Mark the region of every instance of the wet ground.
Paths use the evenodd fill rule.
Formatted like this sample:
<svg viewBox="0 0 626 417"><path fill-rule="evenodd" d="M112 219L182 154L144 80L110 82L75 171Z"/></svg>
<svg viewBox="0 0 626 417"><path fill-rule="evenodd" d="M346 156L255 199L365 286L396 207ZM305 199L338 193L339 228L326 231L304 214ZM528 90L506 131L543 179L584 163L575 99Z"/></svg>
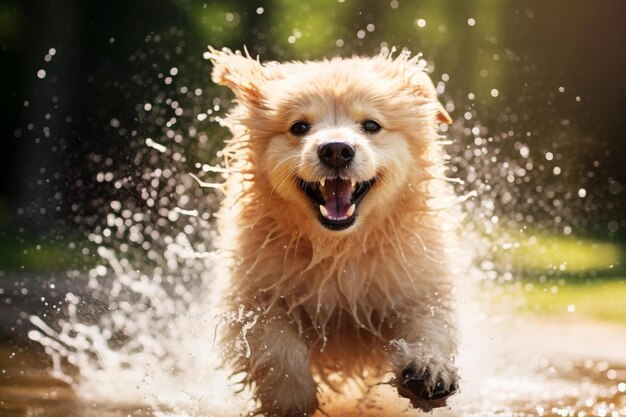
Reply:
<svg viewBox="0 0 626 417"><path fill-rule="evenodd" d="M528 316L519 316L502 320L475 321L465 325L473 330L466 334L460 358L463 379L462 392L450 402L450 408L436 411L434 415L495 416L585 416L611 417L626 416L626 326L584 321L574 317L540 318ZM116 405L115 400L92 402L79 399L68 385L51 377L47 370L51 361L37 344L24 344L20 347L8 343L0 351L0 416L90 417L165 416L211 416L211 410L195 411L155 411L140 405ZM332 416L404 416L419 415L418 411L410 410L404 400L398 398L390 387L382 385L373 388L365 399L348 399L334 395L323 406L325 412ZM133 388L120 386L120 392Z"/></svg>

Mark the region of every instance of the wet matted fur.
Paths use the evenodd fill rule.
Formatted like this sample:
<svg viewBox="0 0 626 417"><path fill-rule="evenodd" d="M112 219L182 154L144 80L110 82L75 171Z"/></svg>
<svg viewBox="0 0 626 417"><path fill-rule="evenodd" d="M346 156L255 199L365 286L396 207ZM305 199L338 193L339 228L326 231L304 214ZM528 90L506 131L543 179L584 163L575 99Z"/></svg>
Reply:
<svg viewBox="0 0 626 417"><path fill-rule="evenodd" d="M424 62L404 52L394 58L388 52L372 57L335 58L311 62L265 63L232 51L210 49L214 81L233 90L237 103L223 122L233 133L223 152L228 173L225 188L226 196L219 211L220 247L229 258L230 279L224 298L232 312L238 316L225 336L226 352L256 394L259 413L268 416L310 415L318 408L317 381L338 387L343 379L378 382L390 371L400 394L409 398L414 406L427 410L441 405L459 386L454 360L456 346L451 294L452 271L450 253L455 241L450 229L454 196L445 176L445 155L437 122L450 123L450 118L437 99L435 88L424 70Z"/></svg>

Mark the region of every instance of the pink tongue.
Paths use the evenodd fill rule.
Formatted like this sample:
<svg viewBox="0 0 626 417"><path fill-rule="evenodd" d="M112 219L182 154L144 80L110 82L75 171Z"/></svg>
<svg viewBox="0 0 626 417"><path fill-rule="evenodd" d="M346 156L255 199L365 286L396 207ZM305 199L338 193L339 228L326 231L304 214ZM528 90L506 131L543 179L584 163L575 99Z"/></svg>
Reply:
<svg viewBox="0 0 626 417"><path fill-rule="evenodd" d="M325 183L325 187L320 187L320 191L325 202L324 206L328 212L329 216L336 218L346 217L349 209L352 204L351 200L352 196L352 189L350 181L346 181L341 179L332 179L334 180L327 179Z"/></svg>

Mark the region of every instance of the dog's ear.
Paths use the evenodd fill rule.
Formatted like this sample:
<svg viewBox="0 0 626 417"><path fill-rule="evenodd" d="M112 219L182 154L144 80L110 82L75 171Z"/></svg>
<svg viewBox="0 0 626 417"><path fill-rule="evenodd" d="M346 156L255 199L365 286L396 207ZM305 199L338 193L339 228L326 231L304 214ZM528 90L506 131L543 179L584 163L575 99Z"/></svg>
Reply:
<svg viewBox="0 0 626 417"><path fill-rule="evenodd" d="M440 122L448 124L452 124L453 121L444 107L439 101L437 97L437 91L427 73L422 70L416 70L410 78L410 84L416 94L429 99L436 104L436 119Z"/></svg>
<svg viewBox="0 0 626 417"><path fill-rule="evenodd" d="M240 101L246 102L252 104L258 105L262 102L261 87L266 79L265 68L259 61L252 58L246 49L244 57L239 51L234 52L229 49L225 48L221 50L217 50L209 46L209 51L207 56L211 61L213 65L212 74L212 79L215 83L229 87Z"/></svg>

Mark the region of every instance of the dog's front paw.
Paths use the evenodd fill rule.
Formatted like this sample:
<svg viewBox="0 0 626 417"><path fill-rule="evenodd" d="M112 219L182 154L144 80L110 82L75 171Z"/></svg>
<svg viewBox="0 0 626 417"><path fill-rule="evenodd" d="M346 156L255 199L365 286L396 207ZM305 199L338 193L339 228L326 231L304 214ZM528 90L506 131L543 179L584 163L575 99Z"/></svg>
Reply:
<svg viewBox="0 0 626 417"><path fill-rule="evenodd" d="M459 380L456 367L449 361L432 359L423 364L419 364L412 362L403 369L397 377L397 386L399 394L409 399L413 407L427 411L446 405L446 400L452 395L458 391L459 385Z"/></svg>

